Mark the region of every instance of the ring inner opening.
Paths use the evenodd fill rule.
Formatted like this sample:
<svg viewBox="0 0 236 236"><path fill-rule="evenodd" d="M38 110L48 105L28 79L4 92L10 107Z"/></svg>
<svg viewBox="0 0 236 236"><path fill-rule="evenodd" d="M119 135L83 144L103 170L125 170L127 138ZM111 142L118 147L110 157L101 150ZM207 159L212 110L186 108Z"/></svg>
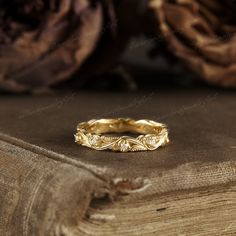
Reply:
<svg viewBox="0 0 236 236"><path fill-rule="evenodd" d="M107 123L101 122L97 122L87 127L86 128L87 131L91 133L98 134L111 134L109 135L116 134L124 134L131 135L131 136L135 134L159 134L162 128L160 126L156 126L144 124L133 124L117 121L119 122L105 122Z"/></svg>

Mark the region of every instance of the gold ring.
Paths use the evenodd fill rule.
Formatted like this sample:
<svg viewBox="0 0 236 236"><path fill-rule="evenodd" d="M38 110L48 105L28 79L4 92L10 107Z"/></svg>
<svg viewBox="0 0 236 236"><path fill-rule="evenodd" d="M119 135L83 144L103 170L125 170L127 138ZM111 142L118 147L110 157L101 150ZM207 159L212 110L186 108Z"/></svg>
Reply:
<svg viewBox="0 0 236 236"><path fill-rule="evenodd" d="M149 151L157 149L158 147L166 145L169 141L168 135L168 131L166 125L150 120L145 119L139 120L135 120L127 118L119 118L115 119L94 119L87 122L83 122L78 124L77 129L77 133L73 136L75 136L75 142L81 145L97 150L103 150L110 149L113 151L127 152L140 151ZM142 134L136 137L128 136L114 136L104 135L102 134L121 133L127 133Z"/></svg>

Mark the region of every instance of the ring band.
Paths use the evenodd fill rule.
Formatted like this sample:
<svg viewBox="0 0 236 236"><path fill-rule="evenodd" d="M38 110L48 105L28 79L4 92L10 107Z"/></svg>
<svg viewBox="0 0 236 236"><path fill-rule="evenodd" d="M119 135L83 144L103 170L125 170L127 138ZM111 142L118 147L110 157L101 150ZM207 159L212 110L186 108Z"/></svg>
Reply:
<svg viewBox="0 0 236 236"><path fill-rule="evenodd" d="M140 151L149 151L157 149L158 147L166 145L169 141L168 135L168 131L166 125L150 120L145 119L139 120L135 120L127 118L118 118L116 119L100 119L96 120L94 119L87 122L83 122L78 124L77 128L77 132L75 135L75 142L81 145L97 150L103 150L110 149L113 151L127 152ZM125 133L130 132L136 134L142 134L137 137L127 136L114 136L102 135L108 133Z"/></svg>

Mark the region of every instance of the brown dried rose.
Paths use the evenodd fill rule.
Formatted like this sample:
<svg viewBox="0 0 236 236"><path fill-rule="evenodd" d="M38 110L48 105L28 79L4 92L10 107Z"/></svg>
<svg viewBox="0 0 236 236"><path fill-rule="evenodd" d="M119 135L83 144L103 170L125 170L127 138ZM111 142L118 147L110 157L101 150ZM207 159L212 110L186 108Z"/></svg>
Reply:
<svg viewBox="0 0 236 236"><path fill-rule="evenodd" d="M119 37L117 20L113 2L109 0L13 0L9 1L5 0L1 0L0 5L0 89L15 92L21 92L34 90L56 84L67 79L84 65L86 61L81 77L103 72L111 66L124 47L125 37Z"/></svg>
<svg viewBox="0 0 236 236"><path fill-rule="evenodd" d="M176 57L181 59L194 71L211 83L227 87L231 86L236 88L236 19L235 14L236 6L234 1L228 0L224 1L216 0L214 1L208 0L149 0L149 9L152 21L156 30L156 37L163 37L169 49Z"/></svg>

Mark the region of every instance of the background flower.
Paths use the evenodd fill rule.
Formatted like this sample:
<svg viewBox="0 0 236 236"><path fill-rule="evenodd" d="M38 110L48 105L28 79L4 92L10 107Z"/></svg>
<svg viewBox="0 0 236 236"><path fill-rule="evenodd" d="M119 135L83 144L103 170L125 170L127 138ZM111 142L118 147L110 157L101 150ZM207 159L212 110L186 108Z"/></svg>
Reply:
<svg viewBox="0 0 236 236"><path fill-rule="evenodd" d="M0 89L15 92L31 91L44 88L58 83L67 79L84 65L83 70L79 75L81 78L94 74L98 74L108 69L115 63L118 56L123 50L126 39L119 37L118 22L113 2L108 0L33 0L17 0L9 1L1 0L0 17Z"/></svg>
<svg viewBox="0 0 236 236"><path fill-rule="evenodd" d="M236 87L236 18L234 14L236 7L234 1L228 0L224 1L214 0L216 1L190 0L150 0L149 5L150 29L149 34L152 30L157 39L164 38L165 44L171 54L182 60L192 70L211 83L228 87L231 86ZM157 40L157 43L162 40Z"/></svg>

